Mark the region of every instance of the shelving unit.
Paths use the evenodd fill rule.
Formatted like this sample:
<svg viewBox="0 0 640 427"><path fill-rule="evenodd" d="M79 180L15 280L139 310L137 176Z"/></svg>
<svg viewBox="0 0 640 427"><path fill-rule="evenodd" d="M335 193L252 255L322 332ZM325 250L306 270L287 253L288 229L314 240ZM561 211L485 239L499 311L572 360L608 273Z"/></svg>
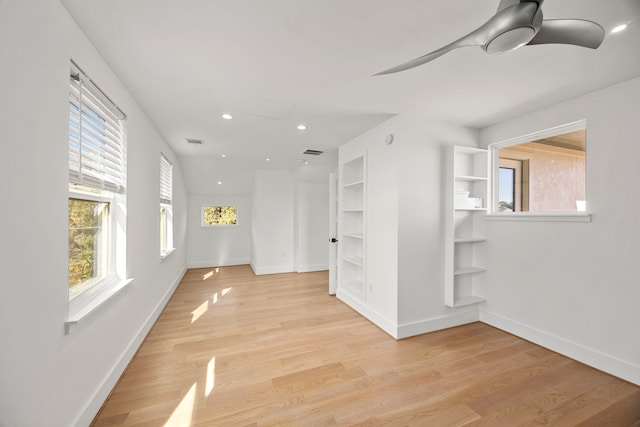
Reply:
<svg viewBox="0 0 640 427"><path fill-rule="evenodd" d="M366 156L360 156L342 164L340 174L339 204L340 208L338 256L339 261L338 268L338 286L349 292L353 295L365 299L366 297L365 275L366 257L365 251L366 191Z"/></svg>
<svg viewBox="0 0 640 427"><path fill-rule="evenodd" d="M454 146L449 149L447 157L446 201L447 205L445 263L445 304L451 308L480 303L485 300L477 295L477 283L480 275L486 271L483 254L485 247L484 226L481 216L487 212L487 200L489 184L488 163L488 151L483 149L468 147Z"/></svg>

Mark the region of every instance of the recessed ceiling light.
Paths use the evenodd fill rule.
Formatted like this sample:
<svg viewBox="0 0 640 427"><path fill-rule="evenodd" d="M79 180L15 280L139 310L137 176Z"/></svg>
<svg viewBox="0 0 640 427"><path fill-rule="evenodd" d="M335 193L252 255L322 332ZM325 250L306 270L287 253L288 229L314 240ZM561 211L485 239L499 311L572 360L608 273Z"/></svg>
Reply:
<svg viewBox="0 0 640 427"><path fill-rule="evenodd" d="M299 124L297 127L298 130L305 130L307 129L306 125L302 124Z"/></svg>
<svg viewBox="0 0 640 427"><path fill-rule="evenodd" d="M225 113L223 115L222 113L222 118L228 120L230 120L234 117L231 114Z"/></svg>
<svg viewBox="0 0 640 427"><path fill-rule="evenodd" d="M222 185L222 181L218 181L217 183L218 185Z"/></svg>
<svg viewBox="0 0 640 427"><path fill-rule="evenodd" d="M628 27L628 24L622 24L613 28L611 31L612 34L620 32L624 30Z"/></svg>
<svg viewBox="0 0 640 427"><path fill-rule="evenodd" d="M222 159L223 158L226 158L226 154L221 154Z"/></svg>
<svg viewBox="0 0 640 427"><path fill-rule="evenodd" d="M270 158L266 158L265 161L269 162L271 159Z"/></svg>

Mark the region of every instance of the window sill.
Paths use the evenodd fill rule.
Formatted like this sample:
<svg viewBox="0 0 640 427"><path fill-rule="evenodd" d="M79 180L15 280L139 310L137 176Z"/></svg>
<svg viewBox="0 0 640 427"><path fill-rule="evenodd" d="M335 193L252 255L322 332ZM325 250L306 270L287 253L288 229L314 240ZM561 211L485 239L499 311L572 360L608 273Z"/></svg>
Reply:
<svg viewBox="0 0 640 427"><path fill-rule="evenodd" d="M227 224L223 225L202 225L201 224L200 229L205 230L227 229L234 228L238 227L238 224L231 224L225 225Z"/></svg>
<svg viewBox="0 0 640 427"><path fill-rule="evenodd" d="M132 278L116 282L112 285L105 288L83 304L79 304L70 310L68 318L65 322L65 334L69 334L71 326L75 326L92 313L126 288L134 280Z"/></svg>
<svg viewBox="0 0 640 427"><path fill-rule="evenodd" d="M497 213L485 215L483 219L494 221L526 221L549 222L591 222L591 214L583 212L549 212L545 213L502 213L504 214Z"/></svg>
<svg viewBox="0 0 640 427"><path fill-rule="evenodd" d="M165 259L175 251L175 248L171 248L161 252L160 256L160 260L163 261Z"/></svg>

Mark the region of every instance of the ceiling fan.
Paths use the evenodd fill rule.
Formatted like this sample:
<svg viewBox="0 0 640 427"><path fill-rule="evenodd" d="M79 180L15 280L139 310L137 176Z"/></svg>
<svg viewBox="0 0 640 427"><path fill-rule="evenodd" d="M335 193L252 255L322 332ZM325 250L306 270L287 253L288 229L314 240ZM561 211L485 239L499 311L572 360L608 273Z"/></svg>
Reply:
<svg viewBox="0 0 640 427"><path fill-rule="evenodd" d="M574 45L597 49L605 38L605 30L598 24L589 20L570 19L543 20L543 15L541 7L544 0L501 0L495 15L479 28L459 39L437 50L374 75L381 75L395 73L413 68L431 61L454 49L470 46L479 46L486 52L492 54L508 52L519 48L525 45L548 44L553 43Z"/></svg>

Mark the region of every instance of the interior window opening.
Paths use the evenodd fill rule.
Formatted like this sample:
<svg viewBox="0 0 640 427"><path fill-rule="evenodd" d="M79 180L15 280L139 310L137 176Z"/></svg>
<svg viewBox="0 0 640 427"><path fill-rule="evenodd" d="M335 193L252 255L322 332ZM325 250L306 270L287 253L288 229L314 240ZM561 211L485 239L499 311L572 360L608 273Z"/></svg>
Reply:
<svg viewBox="0 0 640 427"><path fill-rule="evenodd" d="M533 212L571 212L584 211L586 207L586 129L580 129L573 131L519 143L503 145L494 148L497 152L497 161L494 206L494 213Z"/></svg>

